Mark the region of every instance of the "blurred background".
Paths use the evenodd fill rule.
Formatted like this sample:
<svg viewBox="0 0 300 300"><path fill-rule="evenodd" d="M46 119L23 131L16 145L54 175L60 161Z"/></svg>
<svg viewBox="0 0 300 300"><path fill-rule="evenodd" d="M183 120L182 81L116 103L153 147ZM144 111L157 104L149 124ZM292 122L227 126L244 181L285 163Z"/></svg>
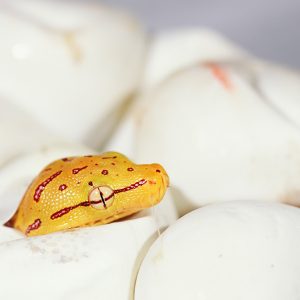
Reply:
<svg viewBox="0 0 300 300"><path fill-rule="evenodd" d="M219 31L254 54L268 60L275 60L282 64L288 65L295 68L300 68L300 35L299 31L300 23L300 0L256 0L252 1L230 0L150 0L106 0L106 4L112 4L116 6L120 6L135 13L147 26L150 31L172 28L182 26L203 26L212 28Z"/></svg>

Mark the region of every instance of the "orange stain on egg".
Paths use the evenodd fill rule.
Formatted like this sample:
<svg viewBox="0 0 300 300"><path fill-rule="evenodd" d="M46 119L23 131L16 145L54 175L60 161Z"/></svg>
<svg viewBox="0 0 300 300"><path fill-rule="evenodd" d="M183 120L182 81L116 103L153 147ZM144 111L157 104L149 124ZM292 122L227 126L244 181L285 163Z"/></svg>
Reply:
<svg viewBox="0 0 300 300"><path fill-rule="evenodd" d="M211 71L213 75L221 84L226 90L232 90L233 88L232 82L231 81L228 75L218 64L212 63L207 63L206 65Z"/></svg>

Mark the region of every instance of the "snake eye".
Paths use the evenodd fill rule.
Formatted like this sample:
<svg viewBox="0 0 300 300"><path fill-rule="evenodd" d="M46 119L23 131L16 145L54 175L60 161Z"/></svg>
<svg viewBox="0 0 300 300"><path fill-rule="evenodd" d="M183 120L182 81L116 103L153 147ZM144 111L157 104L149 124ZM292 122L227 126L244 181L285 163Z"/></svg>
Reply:
<svg viewBox="0 0 300 300"><path fill-rule="evenodd" d="M98 186L100 187L95 187L89 194L89 201L91 205L93 208L101 210L106 209L113 204L114 198L114 192L110 187L106 186Z"/></svg>

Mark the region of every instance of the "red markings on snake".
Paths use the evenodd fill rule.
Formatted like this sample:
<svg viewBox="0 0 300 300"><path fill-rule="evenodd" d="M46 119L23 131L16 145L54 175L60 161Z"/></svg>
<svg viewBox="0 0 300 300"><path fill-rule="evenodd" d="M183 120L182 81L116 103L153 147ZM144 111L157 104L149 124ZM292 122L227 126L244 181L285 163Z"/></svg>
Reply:
<svg viewBox="0 0 300 300"><path fill-rule="evenodd" d="M29 234L32 230L36 230L40 227L42 222L41 221L40 219L36 219L33 223L28 226L26 230L26 234Z"/></svg>
<svg viewBox="0 0 300 300"><path fill-rule="evenodd" d="M56 212L51 215L51 219L53 220L60 217L74 209L81 206L89 206L90 204L90 202L89 201L86 201L82 202L76 205L68 207L66 207Z"/></svg>
<svg viewBox="0 0 300 300"><path fill-rule="evenodd" d="M102 159L116 159L118 157L116 156L112 156L108 157L102 157Z"/></svg>
<svg viewBox="0 0 300 300"><path fill-rule="evenodd" d="M127 171L133 171L135 170L131 167L127 168Z"/></svg>
<svg viewBox="0 0 300 300"><path fill-rule="evenodd" d="M77 174L82 170L88 167L89 166L83 166L85 167L77 168L73 169L72 172L73 174Z"/></svg>
<svg viewBox="0 0 300 300"><path fill-rule="evenodd" d="M73 159L74 158L69 158L68 157L60 159L65 162L72 161Z"/></svg>
<svg viewBox="0 0 300 300"><path fill-rule="evenodd" d="M35 197L33 197L36 202L38 202L40 198L42 193L47 185L54 179L62 173L62 171L60 170L52 175L40 184L38 186L35 191L34 196Z"/></svg>
<svg viewBox="0 0 300 300"><path fill-rule="evenodd" d="M143 185L148 181L144 179L143 179L139 181L133 184L132 184L129 186L119 189L114 190L114 194L120 193L122 192L126 192L130 190L135 189Z"/></svg>
<svg viewBox="0 0 300 300"><path fill-rule="evenodd" d="M104 175L107 175L108 174L108 170L102 170L102 172L100 172Z"/></svg>
<svg viewBox="0 0 300 300"><path fill-rule="evenodd" d="M63 216L64 215L68 213L72 210L82 206L85 207L89 206L92 204L97 204L102 202L102 198L101 200L95 201L84 201L75 205L67 207L64 208L52 214L50 218L53 220ZM115 195L115 194L129 191L137 188L147 183L147 180L143 179L126 187L114 190L113 191L109 196L103 199L105 201L107 201Z"/></svg>
<svg viewBox="0 0 300 300"><path fill-rule="evenodd" d="M67 187L67 185L65 184L63 184L59 186L59 190L62 191L66 189Z"/></svg>

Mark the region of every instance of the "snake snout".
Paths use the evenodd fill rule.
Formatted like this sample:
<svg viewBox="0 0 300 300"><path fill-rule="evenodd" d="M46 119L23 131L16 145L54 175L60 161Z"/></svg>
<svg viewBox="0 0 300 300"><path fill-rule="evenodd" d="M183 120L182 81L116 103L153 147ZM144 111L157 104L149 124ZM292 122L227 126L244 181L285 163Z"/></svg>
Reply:
<svg viewBox="0 0 300 300"><path fill-rule="evenodd" d="M159 164L152 164L153 169L154 169L158 176L159 175L160 175L162 179L164 187L169 187L169 177L167 173L163 167Z"/></svg>

